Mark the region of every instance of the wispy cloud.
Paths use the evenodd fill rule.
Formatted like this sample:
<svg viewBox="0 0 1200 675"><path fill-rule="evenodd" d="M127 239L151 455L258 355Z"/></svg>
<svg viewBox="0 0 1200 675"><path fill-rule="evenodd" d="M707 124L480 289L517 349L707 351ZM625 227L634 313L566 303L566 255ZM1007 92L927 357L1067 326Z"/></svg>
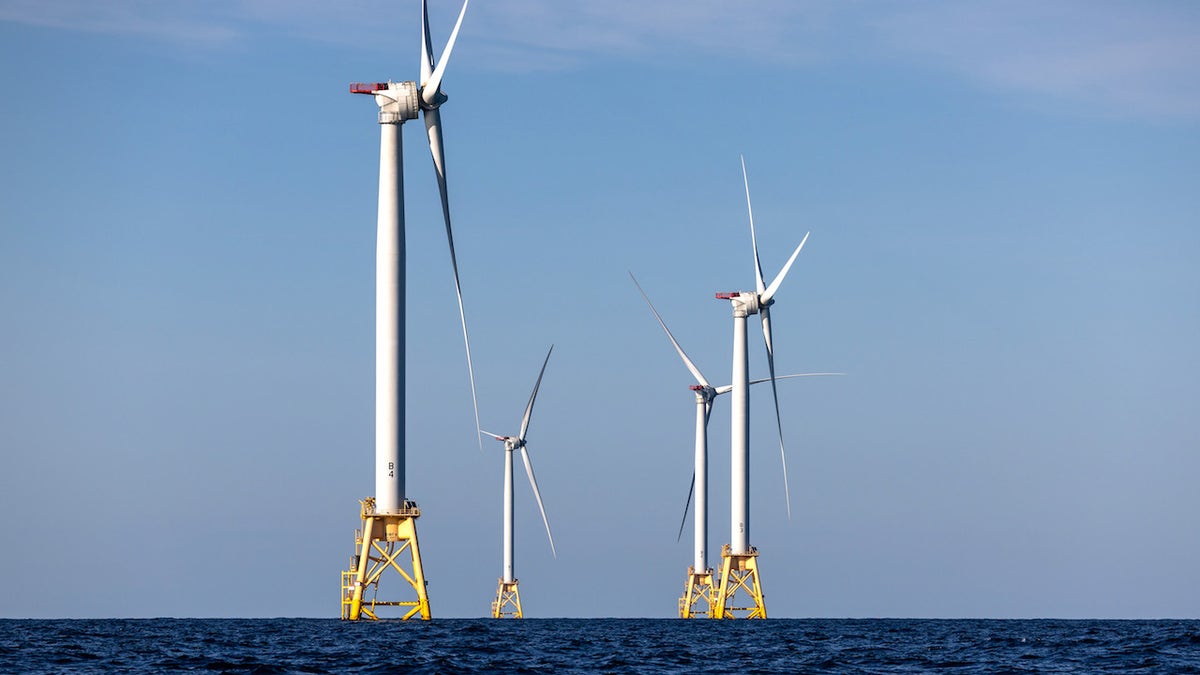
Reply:
<svg viewBox="0 0 1200 675"><path fill-rule="evenodd" d="M602 2L551 0L514 0L506 3L481 5L479 12L489 40L518 54L524 53L535 67L540 54L548 51L571 63L587 63L598 56L657 61L685 61L696 54L721 55L745 61L797 62L822 57L825 40L831 35L828 24L837 14L837 3L831 0L759 0L749 12L744 3L732 3L722 0L609 0Z"/></svg>
<svg viewBox="0 0 1200 675"><path fill-rule="evenodd" d="M758 0L752 3L732 3L725 0L476 0L464 29L489 68L562 70L613 59L685 64L698 54L744 62L800 65L818 60L885 59L952 73L984 86L1087 105L1116 113L1200 117L1200 4L1067 0L1051 3L1029 0L885 3L826 0ZM265 29L316 41L396 48L397 29L416 28L416 1L346 0L336 3L307 0L0 0L0 20L65 29L146 37L172 43L221 45L252 38ZM457 2L434 2L431 10L435 33L444 36L458 8Z"/></svg>
<svg viewBox="0 0 1200 675"><path fill-rule="evenodd" d="M872 20L882 40L899 56L921 60L929 66L955 72L988 85L1098 105L1116 112L1194 117L1200 114L1200 5L1192 3L1094 2L1020 2L1011 0L1004 2L947 3L943 2L909 3L897 11Z"/></svg>
<svg viewBox="0 0 1200 675"><path fill-rule="evenodd" d="M148 37L170 42L203 43L225 42L236 38L243 33L221 10L227 8L227 3L187 3L155 2L151 0L116 0L101 2L89 2L85 0L0 0L0 21L85 32Z"/></svg>

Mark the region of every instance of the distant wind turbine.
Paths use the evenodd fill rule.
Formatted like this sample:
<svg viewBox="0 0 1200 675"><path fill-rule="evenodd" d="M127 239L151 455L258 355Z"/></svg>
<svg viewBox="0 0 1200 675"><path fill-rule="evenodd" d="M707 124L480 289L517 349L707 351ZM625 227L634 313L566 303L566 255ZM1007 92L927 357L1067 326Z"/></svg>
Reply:
<svg viewBox="0 0 1200 675"><path fill-rule="evenodd" d="M653 314L682 361L694 377L696 384L689 387L695 393L696 409L694 469L678 535L681 539L692 497L695 494L696 509L694 516L694 556L679 608L681 618L695 618L698 614L695 609L696 602L703 599L708 605L707 615L711 615L713 607L713 588L712 569L707 566L707 533L708 521L707 498L708 477L707 460L707 428L713 405L717 396L733 391L732 385L712 386L692 360L687 355L671 332L634 275L630 271L630 276ZM805 373L780 376L776 379L838 375L842 373ZM768 382L769 378L750 380L750 385Z"/></svg>
<svg viewBox="0 0 1200 675"><path fill-rule="evenodd" d="M528 478L542 517L553 554L556 559L556 549L528 451L526 438L535 401L549 359L553 349L553 344L548 352L527 404L517 437L501 435L480 429L480 434L489 436L503 443L505 452L503 503L503 575L499 581L496 598L492 605L493 618L523 618L518 589L518 580L515 575L514 562L514 509L513 486L513 454L516 449L520 450Z"/></svg>
<svg viewBox="0 0 1200 675"><path fill-rule="evenodd" d="M726 618L735 609L750 610L745 618L766 618L765 604L757 569L757 550L750 545L749 420L749 389L747 341L747 316L758 313L761 319L775 408L788 513L790 519L790 492L788 488L786 461L777 393L770 311L776 293L808 238L807 233L770 285L765 283L759 258L744 158L742 164L754 257L756 291L747 292L717 293L716 298L731 301L734 322L734 338L731 388L731 542L723 552L722 578L716 605L715 618ZM728 605L738 588L746 590L755 604L751 607L736 608Z"/></svg>

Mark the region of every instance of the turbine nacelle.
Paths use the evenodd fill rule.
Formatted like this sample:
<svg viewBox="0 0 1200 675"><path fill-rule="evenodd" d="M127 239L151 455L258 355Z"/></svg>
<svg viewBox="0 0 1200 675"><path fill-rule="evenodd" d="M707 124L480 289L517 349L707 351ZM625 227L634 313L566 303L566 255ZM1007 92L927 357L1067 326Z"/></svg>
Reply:
<svg viewBox="0 0 1200 675"><path fill-rule="evenodd" d="M697 401L707 403L711 403L719 393L716 388L709 385L692 385L688 388L696 393Z"/></svg>
<svg viewBox="0 0 1200 675"><path fill-rule="evenodd" d="M504 443L506 451L512 451L526 446L526 441L520 437L510 436L503 436L480 430L481 435L489 436L500 442Z"/></svg>
<svg viewBox="0 0 1200 675"><path fill-rule="evenodd" d="M733 306L735 315L746 316L757 314L762 309L768 308L774 303L774 299L768 299L764 301L758 293L752 292L734 292L732 293L716 293L714 298L725 300L729 300Z"/></svg>
<svg viewBox="0 0 1200 675"><path fill-rule="evenodd" d="M350 92L358 94L373 94L380 109L379 116L379 123L383 124L398 123L418 118L420 109L420 98L416 83L412 81L394 82L389 81L384 83L355 83L350 86Z"/></svg>

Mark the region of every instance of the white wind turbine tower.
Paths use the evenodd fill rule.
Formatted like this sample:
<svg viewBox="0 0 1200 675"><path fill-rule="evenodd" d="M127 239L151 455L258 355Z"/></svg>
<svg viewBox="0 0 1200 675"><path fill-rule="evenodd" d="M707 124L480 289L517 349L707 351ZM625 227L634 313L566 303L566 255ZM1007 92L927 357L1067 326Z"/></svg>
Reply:
<svg viewBox="0 0 1200 675"><path fill-rule="evenodd" d="M420 67L420 82L352 83L350 92L373 95L379 108L378 120L381 132L376 261L376 424L375 495L362 501L363 528L356 538L357 552L350 570L343 573L342 619L377 618L375 608L385 606L406 608L405 620L419 613L424 620L431 617L415 529L415 519L421 514L415 503L407 498L405 482L405 401L404 339L405 335L405 253L401 125L406 121L423 115L438 185L462 325L477 426L478 415L471 357L450 219L440 109L447 99L440 85L469 1L465 1L440 59L434 62L425 0L422 0ZM377 598L380 575L390 567L400 573L416 592L416 601L382 601ZM398 558L406 552L411 560L411 572L403 571ZM363 600L367 587L374 588L376 599Z"/></svg>
<svg viewBox="0 0 1200 675"><path fill-rule="evenodd" d="M714 618L736 618L737 612L745 612L744 618L767 618L757 563L758 551L750 545L749 387L747 341L747 316L758 313L761 318L777 422L788 512L790 518L790 494L788 489L786 462L777 394L770 312L774 297L786 275L808 238L807 233L779 273L769 285L765 284L757 247L744 160L742 164L755 263L756 291L747 292L717 293L716 298L731 301L734 323L733 338L734 342L731 387L731 543L724 547L721 580L715 604ZM738 589L744 590L753 604L739 607L732 604Z"/></svg>
<svg viewBox="0 0 1200 675"><path fill-rule="evenodd" d="M492 618L523 618L514 563L514 509L513 486L513 454L519 447L530 484L540 510L552 551L556 558L556 552L550 528L527 448L526 437L536 397L552 350L553 344L548 352L526 407L518 436L499 435L479 429L481 434L490 436L504 443L505 457L503 500L503 575L499 580L496 598L492 604Z"/></svg>
<svg viewBox="0 0 1200 675"><path fill-rule="evenodd" d="M715 588L713 582L713 570L707 566L707 534L708 520L707 497L708 480L707 457L707 427L713 404L717 396L733 391L732 385L713 387L695 364L686 354L667 326L634 276L630 273L631 278L681 359L696 380L696 384L689 387L695 393L696 409L694 467L691 485L680 528L681 537L690 503L695 494L694 533L694 552L693 563L689 568L684 594L680 599L678 609L681 618L695 618L701 615L695 607L702 600L707 606L703 615L712 617L715 610ZM807 373L779 376L775 379L838 375L843 373ZM766 378L749 381L749 385L761 384L772 380Z"/></svg>

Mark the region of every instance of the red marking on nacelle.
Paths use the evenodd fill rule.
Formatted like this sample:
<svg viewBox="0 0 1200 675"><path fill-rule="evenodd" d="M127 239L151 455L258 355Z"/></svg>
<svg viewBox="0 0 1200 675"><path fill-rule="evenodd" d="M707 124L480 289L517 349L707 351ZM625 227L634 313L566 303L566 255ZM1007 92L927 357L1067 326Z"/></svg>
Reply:
<svg viewBox="0 0 1200 675"><path fill-rule="evenodd" d="M688 388L693 391L702 391L705 387L701 385L692 385Z"/></svg>
<svg viewBox="0 0 1200 675"><path fill-rule="evenodd" d="M733 299L739 296L741 294L736 292L730 293L719 293L714 294L716 299L729 300Z"/></svg>
<svg viewBox="0 0 1200 675"><path fill-rule="evenodd" d="M373 94L377 92L388 88L388 83L352 83L349 88L350 93L361 94Z"/></svg>

